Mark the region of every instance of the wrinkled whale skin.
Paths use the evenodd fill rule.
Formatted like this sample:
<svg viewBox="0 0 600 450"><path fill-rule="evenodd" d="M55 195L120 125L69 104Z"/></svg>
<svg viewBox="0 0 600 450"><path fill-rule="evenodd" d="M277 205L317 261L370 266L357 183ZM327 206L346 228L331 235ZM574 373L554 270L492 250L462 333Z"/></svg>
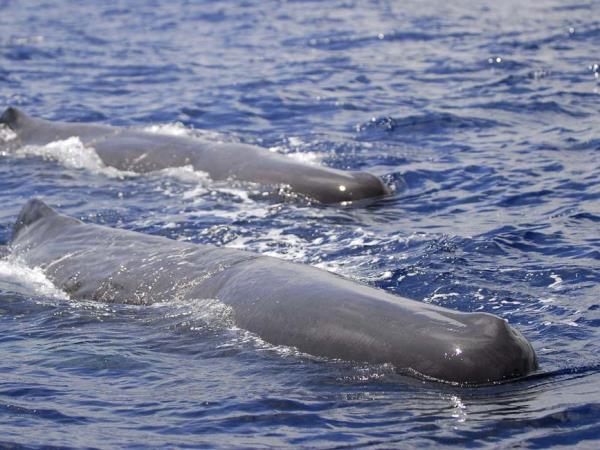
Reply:
<svg viewBox="0 0 600 450"><path fill-rule="evenodd" d="M446 382L479 385L523 376L537 368L535 352L527 340L504 320L486 313L464 313L399 297L316 268L250 252L182 242L145 234L84 223L56 212L39 200L33 199L24 206L16 222L10 247L12 255L31 267L40 267L51 281L73 299L90 299L107 302L146 304L173 299L217 299L229 307L235 324L257 335L268 343L295 347L306 354L359 362L393 364L396 370Z"/></svg>
<svg viewBox="0 0 600 450"><path fill-rule="evenodd" d="M289 185L293 191L325 203L334 203L355 201L387 195L390 191L379 178L367 172L338 170L321 166L308 165L257 146L239 143L218 143L187 137L163 135L125 128L94 124L53 122L31 117L16 108L9 107L0 118L0 122L10 127L18 135L18 142L12 145L45 145L54 141L78 137L85 146L93 147L104 164L120 170L143 173L167 168L191 165L196 169L208 173L213 180L234 179L266 185Z"/></svg>

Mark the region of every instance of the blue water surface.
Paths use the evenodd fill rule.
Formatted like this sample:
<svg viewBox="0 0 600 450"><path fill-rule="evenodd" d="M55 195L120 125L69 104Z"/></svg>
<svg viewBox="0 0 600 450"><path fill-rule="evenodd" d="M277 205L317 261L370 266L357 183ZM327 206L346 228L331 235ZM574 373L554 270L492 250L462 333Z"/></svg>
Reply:
<svg viewBox="0 0 600 450"><path fill-rule="evenodd" d="M138 176L107 173L51 156L0 155L0 244L7 244L19 208L33 195L82 220L177 239L257 251L330 270L398 295L463 311L484 311L504 317L531 341L541 362L539 372L522 380L493 387L465 388L421 381L394 374L393 368L319 359L267 344L235 328L226 327L191 303L166 302L152 307L69 301L53 290L40 273L0 260L0 447L183 448L302 446L314 448L499 447L598 446L600 434L600 7L599 1L332 1L125 1L105 2L0 0L0 110L11 104L46 119L166 129L252 143L333 168L367 170L384 178L396 192L387 199L359 206L327 206L263 193L250 186L216 184L196 174L161 173Z"/></svg>

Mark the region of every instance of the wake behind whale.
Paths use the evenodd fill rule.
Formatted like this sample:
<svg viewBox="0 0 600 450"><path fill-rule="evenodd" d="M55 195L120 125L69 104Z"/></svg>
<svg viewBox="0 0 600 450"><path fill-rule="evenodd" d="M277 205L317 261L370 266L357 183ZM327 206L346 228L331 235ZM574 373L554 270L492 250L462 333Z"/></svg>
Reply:
<svg viewBox="0 0 600 450"><path fill-rule="evenodd" d="M345 171L319 166L309 165L254 145L206 141L183 136L162 135L144 131L96 124L53 122L31 117L16 108L8 107L0 118L0 123L5 124L16 134L16 139L11 144L9 150L24 146L38 146L77 137L85 147L93 148L102 162L109 167L124 171L143 173L169 168L192 166L195 170L206 172L214 181L231 179L256 183L268 186L288 186L292 191L324 203L350 202L388 195L390 191L379 178L367 172L355 171Z"/></svg>
<svg viewBox="0 0 600 450"><path fill-rule="evenodd" d="M30 267L39 267L54 284L74 299L141 304L150 304L172 300L216 299L229 309L235 325L256 335L270 344L294 347L307 354L351 361L373 363L391 363L399 372L416 374L435 380L465 384L485 384L523 376L538 367L534 350L521 334L498 317L483 313L463 313L406 299L344 279L334 274L311 267L245 251L179 242L164 238L88 224L59 214L39 200L30 200L23 208L16 222L10 248L11 254Z"/></svg>

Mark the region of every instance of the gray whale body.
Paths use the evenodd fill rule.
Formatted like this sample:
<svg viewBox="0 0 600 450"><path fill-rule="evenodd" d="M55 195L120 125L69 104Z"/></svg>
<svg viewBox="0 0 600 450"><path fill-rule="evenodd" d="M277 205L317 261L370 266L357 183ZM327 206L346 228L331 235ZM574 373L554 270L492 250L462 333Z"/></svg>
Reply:
<svg viewBox="0 0 600 450"><path fill-rule="evenodd" d="M194 169L206 172L215 180L234 179L268 185L289 185L293 191L325 203L347 202L389 195L389 190L378 177L366 172L356 171L345 171L319 166L308 165L257 146L239 143L217 143L186 137L159 135L142 131L96 124L53 122L31 117L14 107L8 107L0 118L0 122L10 127L18 136L17 146L42 145L76 136L87 146L93 147L104 164L118 169L142 173L168 168L192 165Z"/></svg>
<svg viewBox="0 0 600 450"><path fill-rule="evenodd" d="M145 304L172 299L216 299L228 307L236 326L254 333L268 343L295 347L306 354L366 363L391 363L397 371L441 381L473 385L487 384L522 376L537 368L535 352L527 340L503 319L486 313L463 313L399 297L346 279L319 269L245 251L175 241L165 238L90 224L59 214L39 200L33 199L24 206L18 217L9 247L12 255L32 267L40 267L54 284L74 299L91 299L100 301Z"/></svg>

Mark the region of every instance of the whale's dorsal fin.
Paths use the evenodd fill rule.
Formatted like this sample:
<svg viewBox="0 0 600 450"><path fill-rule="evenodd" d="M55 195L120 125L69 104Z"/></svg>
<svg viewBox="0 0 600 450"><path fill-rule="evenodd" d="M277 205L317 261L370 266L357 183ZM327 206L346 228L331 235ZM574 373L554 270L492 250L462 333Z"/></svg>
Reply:
<svg viewBox="0 0 600 450"><path fill-rule="evenodd" d="M0 123L4 124L14 130L20 127L29 117L22 111L12 106L8 107L0 117Z"/></svg>
<svg viewBox="0 0 600 450"><path fill-rule="evenodd" d="M48 206L42 201L34 198L29 200L20 211L13 229L13 237L17 235L21 229L33 223L42 218L52 216L58 215L58 213Z"/></svg>

